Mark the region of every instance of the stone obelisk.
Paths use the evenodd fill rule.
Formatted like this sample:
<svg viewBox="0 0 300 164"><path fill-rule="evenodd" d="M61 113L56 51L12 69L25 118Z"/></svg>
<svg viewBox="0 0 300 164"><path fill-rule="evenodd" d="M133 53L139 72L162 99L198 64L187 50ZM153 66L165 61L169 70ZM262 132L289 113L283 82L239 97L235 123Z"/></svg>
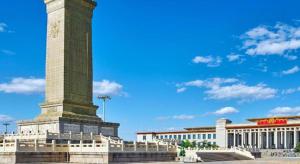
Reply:
<svg viewBox="0 0 300 164"><path fill-rule="evenodd" d="M65 133L70 132L81 133L102 133L108 135L117 136L119 124L115 123L108 123L104 122L95 114L98 107L93 104L93 76L92 53L92 21L93 11L97 3L93 0L44 0L47 7L48 20L47 29L47 44L46 67L46 84L45 101L41 106L42 112L35 120L31 121L20 122L18 129L20 133L34 133L46 131L57 133Z"/></svg>

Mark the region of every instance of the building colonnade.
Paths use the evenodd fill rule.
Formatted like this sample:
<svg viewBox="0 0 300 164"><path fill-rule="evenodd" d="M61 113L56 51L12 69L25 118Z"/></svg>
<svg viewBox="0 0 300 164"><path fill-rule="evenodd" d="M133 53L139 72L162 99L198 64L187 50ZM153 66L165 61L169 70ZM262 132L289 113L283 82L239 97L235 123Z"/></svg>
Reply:
<svg viewBox="0 0 300 164"><path fill-rule="evenodd" d="M227 129L226 135L227 139L226 138L227 142L226 144L228 148L233 147L248 147L264 149L291 149L296 147L297 143L299 143L300 141L300 127L277 127L271 128L273 127L269 128L256 128L234 129Z"/></svg>

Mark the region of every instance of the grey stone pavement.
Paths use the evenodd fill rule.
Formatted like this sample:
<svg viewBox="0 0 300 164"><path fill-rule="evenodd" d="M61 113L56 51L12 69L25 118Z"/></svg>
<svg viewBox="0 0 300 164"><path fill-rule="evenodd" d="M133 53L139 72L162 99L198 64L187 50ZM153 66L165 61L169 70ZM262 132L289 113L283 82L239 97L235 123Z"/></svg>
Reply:
<svg viewBox="0 0 300 164"><path fill-rule="evenodd" d="M300 158L268 158L270 159L267 158L263 159L252 160L242 161L235 161L217 162L204 162L202 163L213 164L300 164ZM153 162L151 164L179 164L182 162L156 162L158 163ZM141 163L130 163L133 164L143 164ZM125 164L124 162L123 164ZM151 163L147 163L149 164Z"/></svg>
<svg viewBox="0 0 300 164"><path fill-rule="evenodd" d="M300 164L300 158L266 158L262 159L253 160L241 161L236 161L212 162L204 162L202 163L212 164ZM148 162L145 162L141 163L113 163L116 164L181 164L182 162ZM51 164L52 163L48 163L46 164ZM201 163L197 163L200 164L202 164ZM45 164L47 163L43 163ZM63 164L62 162L61 164ZM74 162L73 164L75 164Z"/></svg>

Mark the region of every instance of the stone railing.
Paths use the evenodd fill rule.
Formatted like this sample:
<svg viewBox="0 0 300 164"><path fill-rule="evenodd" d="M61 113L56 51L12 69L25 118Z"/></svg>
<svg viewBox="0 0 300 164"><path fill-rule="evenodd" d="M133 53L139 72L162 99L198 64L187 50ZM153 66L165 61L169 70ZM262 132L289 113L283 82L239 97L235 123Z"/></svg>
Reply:
<svg viewBox="0 0 300 164"><path fill-rule="evenodd" d="M261 155L263 158L274 157L272 158L276 157L278 158L287 157L298 157L296 158L300 157L300 153L297 153L293 151L295 150L281 149L269 149L267 150L261 150Z"/></svg>
<svg viewBox="0 0 300 164"><path fill-rule="evenodd" d="M51 133L46 131L45 133L33 133L27 134L29 133L12 134L8 134L2 135L2 139L0 136L0 139L13 140L17 139L20 140L27 140L42 139L55 140L59 139L68 140L94 140L109 139L109 137L106 137L101 134L85 133Z"/></svg>
<svg viewBox="0 0 300 164"><path fill-rule="evenodd" d="M233 147L231 148L187 148L186 151L187 156L196 157L196 153L199 152L214 152L216 153L221 152L219 153L224 152L230 152L235 153L240 155L245 156L251 159L255 159L255 157L251 154L252 153L243 148Z"/></svg>
<svg viewBox="0 0 300 164"><path fill-rule="evenodd" d="M90 144L85 143L81 140L79 144L72 144L69 140L68 144L57 144L55 140L52 140L52 143L38 143L38 140L34 140L34 142L26 143L20 143L19 140L15 140L15 142L6 142L3 139L3 143L0 143L0 152L177 152L177 146L173 145L157 143L139 143L137 142L127 143L121 140L117 141L113 140L99 141L93 140Z"/></svg>

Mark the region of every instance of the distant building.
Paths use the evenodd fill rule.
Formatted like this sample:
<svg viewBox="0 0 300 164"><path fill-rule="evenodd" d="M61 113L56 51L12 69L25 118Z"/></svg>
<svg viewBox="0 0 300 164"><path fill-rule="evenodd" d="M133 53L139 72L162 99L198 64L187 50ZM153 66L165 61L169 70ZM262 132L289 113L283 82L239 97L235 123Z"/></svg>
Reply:
<svg viewBox="0 0 300 164"><path fill-rule="evenodd" d="M216 131L215 127L201 127L197 128L185 128L185 130L179 131L156 132L141 132L137 133L137 142L153 141L157 139L162 140L175 140L177 141L188 140L192 142L197 142L195 143L200 144L205 141L206 141L211 144L216 144Z"/></svg>
<svg viewBox="0 0 300 164"><path fill-rule="evenodd" d="M208 127L186 128L181 131L153 132L137 132L137 142L148 141L152 141L157 139L162 140L175 140L179 142L183 140L187 140L200 144L205 141L211 144L215 144L219 146L224 148L237 147L239 146L244 147L250 147L264 149L291 149L296 147L296 144L300 142L300 116L290 116L286 117L258 118L248 119L249 122L244 124L233 124L230 120L226 119L220 119L216 121L216 127Z"/></svg>

